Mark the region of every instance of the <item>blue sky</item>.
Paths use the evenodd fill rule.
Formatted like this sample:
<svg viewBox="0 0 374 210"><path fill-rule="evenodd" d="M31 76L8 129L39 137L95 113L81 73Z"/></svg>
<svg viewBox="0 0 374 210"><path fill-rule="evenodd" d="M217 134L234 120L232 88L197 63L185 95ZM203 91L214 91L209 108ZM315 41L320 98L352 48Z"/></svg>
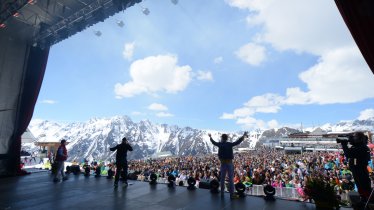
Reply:
<svg viewBox="0 0 374 210"><path fill-rule="evenodd" d="M301 123L306 127L338 122L342 120L365 119L374 116L374 77L354 42L333 1L319 0L312 1L304 0L206 0L194 1L180 0L175 5L169 0L150 1L146 0L51 47L45 78L35 109L34 118L66 122L86 121L94 117L109 117L117 115L127 115L135 121L146 119L156 123L164 123L197 128L231 131L276 128L284 126L298 127ZM150 12L147 16L141 12L147 7ZM122 27L117 25L118 20L126 24ZM99 31L103 34L97 37L93 31Z"/></svg>

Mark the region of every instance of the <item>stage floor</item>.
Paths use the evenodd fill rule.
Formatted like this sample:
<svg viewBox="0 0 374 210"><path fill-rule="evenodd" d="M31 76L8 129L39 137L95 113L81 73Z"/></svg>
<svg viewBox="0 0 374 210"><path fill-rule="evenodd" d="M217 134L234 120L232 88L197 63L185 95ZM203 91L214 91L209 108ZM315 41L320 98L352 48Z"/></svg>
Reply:
<svg viewBox="0 0 374 210"><path fill-rule="evenodd" d="M52 178L49 172L40 172L25 176L4 178L0 178L0 210L29 209L35 209L39 210L46 209L50 210L67 209L93 210L96 209L126 209L141 210L145 209L160 210L185 210L189 209L194 210L223 210L236 209L241 210L245 209L258 210L282 209L293 210L311 210L315 209L314 204L285 200L265 201L262 197L246 196L245 198L230 200L228 192L222 200L219 194L211 194L209 190L203 189L198 189L191 191L184 187L168 188L166 184L159 184L152 186L147 182L131 181L132 185L125 187L120 186L116 189L113 188L113 180L109 180L104 177L96 178L92 176L87 178L82 175L69 175L69 180L57 183L52 182Z"/></svg>

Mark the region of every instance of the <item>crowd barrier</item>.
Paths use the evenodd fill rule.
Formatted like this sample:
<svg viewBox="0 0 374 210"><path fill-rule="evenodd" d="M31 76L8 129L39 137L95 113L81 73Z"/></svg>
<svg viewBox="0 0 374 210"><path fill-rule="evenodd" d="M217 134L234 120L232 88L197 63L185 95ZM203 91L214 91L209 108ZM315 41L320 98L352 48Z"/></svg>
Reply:
<svg viewBox="0 0 374 210"><path fill-rule="evenodd" d="M293 200L303 201L305 199L302 197L302 193L298 188L282 187L277 187L275 188L276 192L274 196L280 198L284 199ZM264 191L264 185L252 185L252 187L248 187L245 192L246 195L257 196L265 196ZM342 201L348 201L348 193L341 193L340 196ZM163 178L159 177L158 176L157 183L164 183L162 184L168 183L168 182L167 178ZM177 177L176 181L176 185L183 186L188 186L187 181L188 180L183 180L183 185L179 185L180 180ZM139 181L148 181L145 179L143 179L139 177L138 178ZM199 182L197 181L196 183L196 187L199 188Z"/></svg>
<svg viewBox="0 0 374 210"><path fill-rule="evenodd" d="M275 188L276 192L274 196L277 197L285 199L293 200L297 200L301 201L305 199L303 196L303 193L301 189L300 188L282 187L277 187ZM246 194L248 195L259 196L264 196L264 186L262 185L252 185L254 186L250 187L246 190ZM337 193L341 198L342 201L347 201L349 200L348 195L349 194L344 192L340 194Z"/></svg>

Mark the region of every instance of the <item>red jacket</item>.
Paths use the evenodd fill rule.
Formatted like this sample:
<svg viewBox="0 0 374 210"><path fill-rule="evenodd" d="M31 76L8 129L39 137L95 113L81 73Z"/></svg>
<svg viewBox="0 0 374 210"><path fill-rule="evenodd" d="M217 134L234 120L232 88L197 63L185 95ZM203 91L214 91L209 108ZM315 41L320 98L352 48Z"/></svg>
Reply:
<svg viewBox="0 0 374 210"><path fill-rule="evenodd" d="M65 146L66 145L60 145L58 149L56 155L56 159L54 160L59 161L66 161L67 157L67 150Z"/></svg>

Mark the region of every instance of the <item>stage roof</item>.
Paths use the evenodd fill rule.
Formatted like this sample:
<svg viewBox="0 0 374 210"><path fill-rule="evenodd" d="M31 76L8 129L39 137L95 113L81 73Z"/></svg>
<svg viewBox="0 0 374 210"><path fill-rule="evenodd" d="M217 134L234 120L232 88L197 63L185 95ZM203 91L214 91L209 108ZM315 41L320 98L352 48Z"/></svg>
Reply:
<svg viewBox="0 0 374 210"><path fill-rule="evenodd" d="M141 0L42 0L20 0L16 1L12 0L2 0L0 4L0 33L4 33L13 38L23 40L27 40L30 44L42 47L48 47L73 35L98 22L102 21L118 12L122 11L135 4L141 2Z"/></svg>

